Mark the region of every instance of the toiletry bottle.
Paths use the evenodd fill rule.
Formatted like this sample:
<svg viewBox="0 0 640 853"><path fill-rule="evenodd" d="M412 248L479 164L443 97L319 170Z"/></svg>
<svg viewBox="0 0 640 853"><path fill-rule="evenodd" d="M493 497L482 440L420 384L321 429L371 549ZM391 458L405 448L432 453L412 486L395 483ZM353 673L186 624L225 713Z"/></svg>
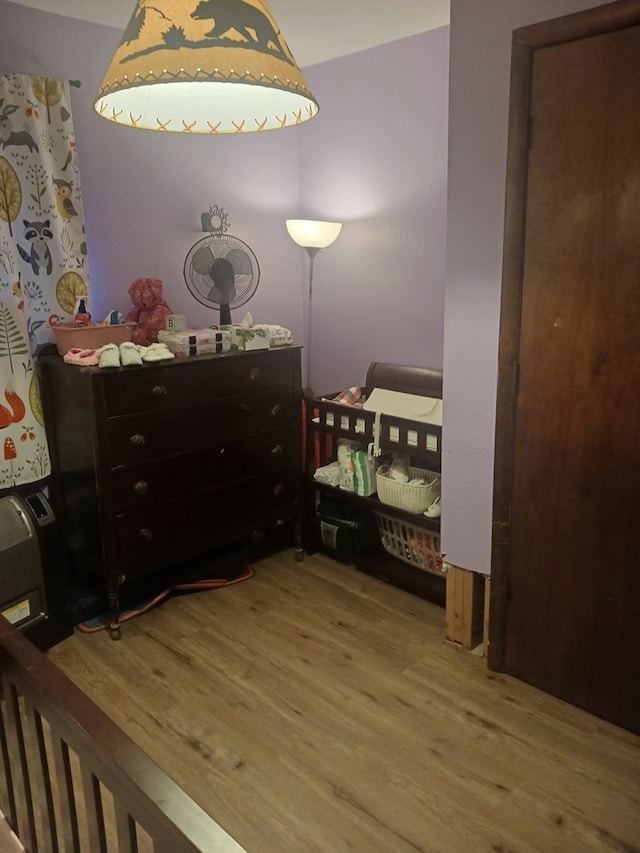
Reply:
<svg viewBox="0 0 640 853"><path fill-rule="evenodd" d="M86 300L83 298L79 298L78 304L74 320L76 326L88 326L90 319L90 315L87 310L86 304Z"/></svg>

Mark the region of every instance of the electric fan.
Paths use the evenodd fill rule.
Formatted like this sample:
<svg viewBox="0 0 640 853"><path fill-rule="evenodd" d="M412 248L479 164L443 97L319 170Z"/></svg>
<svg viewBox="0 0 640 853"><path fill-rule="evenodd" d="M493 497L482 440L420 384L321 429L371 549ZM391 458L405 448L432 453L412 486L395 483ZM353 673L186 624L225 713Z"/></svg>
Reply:
<svg viewBox="0 0 640 853"><path fill-rule="evenodd" d="M245 304L254 294L259 284L260 270L256 256L249 246L239 239L227 234L213 232L195 243L186 255L184 266L184 276L188 289L197 301L208 307L219 310L220 316L219 325L231 325L231 310Z"/></svg>

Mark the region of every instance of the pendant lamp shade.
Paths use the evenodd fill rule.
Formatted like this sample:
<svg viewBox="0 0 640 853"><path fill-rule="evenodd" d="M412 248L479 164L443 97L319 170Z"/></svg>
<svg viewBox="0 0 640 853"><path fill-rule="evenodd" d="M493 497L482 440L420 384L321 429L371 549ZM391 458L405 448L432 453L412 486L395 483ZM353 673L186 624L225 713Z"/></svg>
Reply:
<svg viewBox="0 0 640 853"><path fill-rule="evenodd" d="M138 0L100 88L94 106L99 115L119 124L137 128L172 132L213 134L253 132L295 126L315 117L319 108L278 26L265 3L260 0Z"/></svg>

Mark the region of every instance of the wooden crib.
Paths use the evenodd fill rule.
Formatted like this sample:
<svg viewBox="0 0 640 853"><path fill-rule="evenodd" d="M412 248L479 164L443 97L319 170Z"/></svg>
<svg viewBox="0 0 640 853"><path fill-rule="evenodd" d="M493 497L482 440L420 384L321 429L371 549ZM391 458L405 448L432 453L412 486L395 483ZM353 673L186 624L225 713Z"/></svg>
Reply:
<svg viewBox="0 0 640 853"><path fill-rule="evenodd" d="M2 765L0 775L0 850L4 853L12 851L82 853L144 853L195 853L199 851L241 853L242 848L41 652L12 625L0 615L0 664L1 686L0 743Z"/></svg>

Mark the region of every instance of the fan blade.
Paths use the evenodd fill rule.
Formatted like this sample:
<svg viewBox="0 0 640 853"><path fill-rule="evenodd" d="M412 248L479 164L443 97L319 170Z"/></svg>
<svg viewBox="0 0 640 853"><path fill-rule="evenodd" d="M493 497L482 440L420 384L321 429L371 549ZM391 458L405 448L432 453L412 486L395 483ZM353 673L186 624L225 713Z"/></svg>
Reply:
<svg viewBox="0 0 640 853"><path fill-rule="evenodd" d="M244 293L251 284L252 283L253 277L249 275L235 275L235 283L240 289L241 293Z"/></svg>
<svg viewBox="0 0 640 853"><path fill-rule="evenodd" d="M202 247L195 252L192 259L192 266L195 272L200 275L209 276L211 275L211 266L215 260L215 257L212 252L210 247L208 245Z"/></svg>
<svg viewBox="0 0 640 853"><path fill-rule="evenodd" d="M241 249L235 248L229 251L226 255L226 259L230 262L233 268L235 275L244 275L251 276L253 272L253 267L251 259L247 252Z"/></svg>

